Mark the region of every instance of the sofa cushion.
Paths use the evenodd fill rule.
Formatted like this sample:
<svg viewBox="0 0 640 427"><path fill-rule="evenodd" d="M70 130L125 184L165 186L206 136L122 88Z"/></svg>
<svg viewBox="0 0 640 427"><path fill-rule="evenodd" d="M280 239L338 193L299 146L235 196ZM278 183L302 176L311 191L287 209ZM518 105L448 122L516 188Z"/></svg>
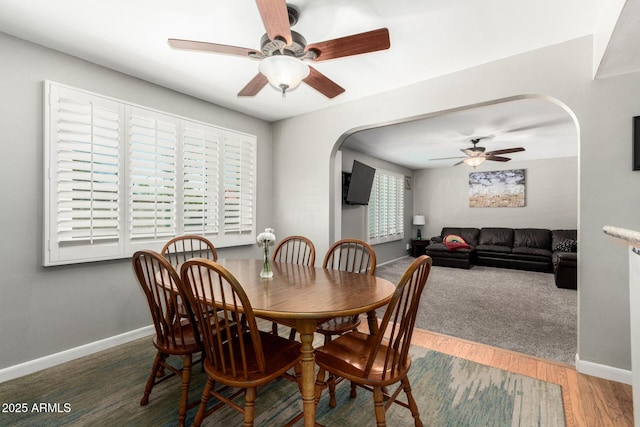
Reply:
<svg viewBox="0 0 640 427"><path fill-rule="evenodd" d="M512 253L515 254L531 255L544 257L549 258L553 255L551 251L552 250L532 247L524 247L514 247Z"/></svg>
<svg viewBox="0 0 640 427"><path fill-rule="evenodd" d="M512 250L513 249L509 246L491 245L483 245L481 244L475 247L480 252L487 252L496 253L511 254Z"/></svg>
<svg viewBox="0 0 640 427"><path fill-rule="evenodd" d="M481 229L478 241L478 245L489 246L498 246L512 248L513 246L513 229L509 228L500 228L486 227Z"/></svg>
<svg viewBox="0 0 640 427"><path fill-rule="evenodd" d="M547 229L541 229L528 228L524 229L514 229L514 249L523 247L528 248L544 249L550 252L551 248L551 231Z"/></svg>

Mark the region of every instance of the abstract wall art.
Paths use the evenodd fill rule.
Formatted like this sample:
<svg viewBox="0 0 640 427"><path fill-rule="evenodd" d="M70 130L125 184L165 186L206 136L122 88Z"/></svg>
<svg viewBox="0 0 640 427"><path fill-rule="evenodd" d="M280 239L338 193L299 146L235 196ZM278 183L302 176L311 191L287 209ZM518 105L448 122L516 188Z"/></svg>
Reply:
<svg viewBox="0 0 640 427"><path fill-rule="evenodd" d="M525 169L513 169L508 170L481 172L473 172L469 174L469 207L525 207Z"/></svg>

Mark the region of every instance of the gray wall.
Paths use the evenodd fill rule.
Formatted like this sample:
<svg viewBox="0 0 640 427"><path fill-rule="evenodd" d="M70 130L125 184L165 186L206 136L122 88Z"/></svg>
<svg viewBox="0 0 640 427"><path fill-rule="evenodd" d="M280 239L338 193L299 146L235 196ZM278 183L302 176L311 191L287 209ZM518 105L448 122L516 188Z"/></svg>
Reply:
<svg viewBox="0 0 640 427"><path fill-rule="evenodd" d="M476 171L485 171L511 169L526 169L525 176L526 183L525 200L525 207L513 208L469 208L468 203L468 182L469 174L473 169L461 166L455 167L426 169L414 172L414 205L417 210L427 215L426 236L439 235L443 226L538 228L558 229L562 228L577 229L578 193L578 167L577 157L518 162L514 160L507 163L484 162Z"/></svg>
<svg viewBox="0 0 640 427"><path fill-rule="evenodd" d="M405 206L404 215L404 239L396 241L373 245L376 253L377 264L379 264L405 256L407 254L406 245L410 240L412 234L413 196L411 190L405 190L404 195ZM367 241L367 232L366 228L367 220L367 206L353 206L342 204L341 207L342 213L341 238L356 238ZM376 169L381 169L402 174L406 176L412 176L412 171L408 169L389 162L347 149L341 149L342 155L342 171L351 172L353 161L357 160L370 166Z"/></svg>
<svg viewBox="0 0 640 427"><path fill-rule="evenodd" d="M603 235L602 227L607 224L640 230L640 175L631 171L630 163L632 130L631 118L640 114L640 72L594 81L592 77L593 44L590 36L466 70L276 123L274 129L274 216L277 220L276 227L282 230L306 230L321 252L325 251L337 227L335 188L334 154L345 136L357 129L411 117L419 117L442 111L525 94L547 95L564 103L575 115L579 128L579 209L578 220L580 248L579 277L579 322L578 347L580 360L615 368L630 369L628 266L626 247L612 242ZM300 192L312 187L314 192Z"/></svg>
<svg viewBox="0 0 640 427"><path fill-rule="evenodd" d="M272 198L272 139L271 124L154 85L0 33L0 51L3 57L0 72L0 135L3 154L0 159L2 206L0 213L0 228L3 242L0 254L0 320L0 368L6 367L133 330L151 324L146 303L132 274L129 260L125 260L57 267L42 268L43 198L43 80L48 79L152 108L257 135L258 143L258 230L272 225L271 203L264 202ZM260 257L260 250L254 246L220 250L220 256Z"/></svg>

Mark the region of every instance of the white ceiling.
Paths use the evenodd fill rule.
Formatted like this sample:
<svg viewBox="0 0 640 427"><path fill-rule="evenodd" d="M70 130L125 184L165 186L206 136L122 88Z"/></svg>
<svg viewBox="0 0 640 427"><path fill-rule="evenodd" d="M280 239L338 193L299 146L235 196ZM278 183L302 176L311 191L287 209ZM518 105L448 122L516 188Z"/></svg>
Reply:
<svg viewBox="0 0 640 427"><path fill-rule="evenodd" d="M312 43L385 27L389 28L391 43L389 50L317 63L314 67L347 90L331 101L304 84L282 100L280 93L268 85L254 98L239 98L235 95L258 71L258 62L240 57L170 49L167 38L191 39L257 49L265 31L254 0L118 0L104 1L82 0L0 0L0 31L49 47L198 98L269 121L274 121L313 111L532 50L593 34L603 10L610 0L488 0L481 1L441 0L289 0L302 11L299 21L293 28ZM433 151L429 158L453 155L468 136L486 132L497 134L490 144L526 144L524 133L510 135L502 141L498 131L557 114L553 107L540 118L530 116L540 107L522 104L524 119L497 107L459 114L440 124L430 124L437 131L430 140L442 140L455 145ZM630 44L628 34L638 33L634 11L640 0L628 0L624 14L631 10L631 17L618 26L612 40L638 48L640 43ZM616 67L640 66L616 59L621 55L610 46L605 57L608 74L616 74ZM399 139L414 141L413 149L423 139L406 135ZM560 132L568 132L561 126L554 126ZM500 119L482 113L502 115ZM527 155L536 151L527 147Z"/></svg>
<svg viewBox="0 0 640 427"><path fill-rule="evenodd" d="M502 155L506 157L520 161L560 157L572 157L578 155L578 140L576 128L573 120L565 110L545 99L537 98L526 98L465 109L444 114L366 130L355 133L345 140L341 146L412 169L417 169L452 166L466 156L459 150L471 147L470 139L489 137L480 141L479 146L486 147L486 152L522 146L526 151ZM442 160L431 159L447 158Z"/></svg>

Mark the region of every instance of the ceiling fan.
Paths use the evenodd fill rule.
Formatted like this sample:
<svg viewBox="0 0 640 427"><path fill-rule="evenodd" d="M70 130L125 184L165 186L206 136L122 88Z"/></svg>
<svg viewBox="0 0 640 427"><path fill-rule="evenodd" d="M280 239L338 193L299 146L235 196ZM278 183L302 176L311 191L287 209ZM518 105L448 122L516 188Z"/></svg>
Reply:
<svg viewBox="0 0 640 427"><path fill-rule="evenodd" d="M306 41L302 35L290 29L299 20L299 10L293 6L286 4L285 0L255 0L266 31L261 40L260 49L253 49L192 40L168 39L169 45L174 48L240 56L261 61L259 68L260 72L238 93L239 98L255 96L268 82L281 91L284 97L287 90L291 91L304 82L330 99L346 91L342 87L306 63L306 61L317 62L388 49L390 45L388 28L384 28L307 45Z"/></svg>
<svg viewBox="0 0 640 427"><path fill-rule="evenodd" d="M485 147L480 147L476 145L483 139L493 138L490 136L485 136L469 139L473 146L461 150L468 157L453 157L430 159L431 160L441 160L462 158L462 160L453 165L454 167L463 163L475 167L480 165L486 160L506 162L512 159L500 155L505 154L526 151L521 147L510 148L485 152Z"/></svg>

